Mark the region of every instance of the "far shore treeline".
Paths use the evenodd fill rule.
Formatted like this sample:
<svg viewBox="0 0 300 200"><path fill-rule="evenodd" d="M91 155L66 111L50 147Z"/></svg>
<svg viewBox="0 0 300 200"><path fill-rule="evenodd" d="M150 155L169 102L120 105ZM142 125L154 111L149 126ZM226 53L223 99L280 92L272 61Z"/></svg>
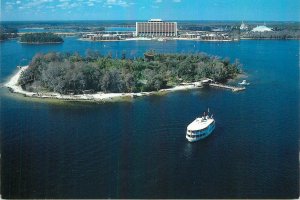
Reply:
<svg viewBox="0 0 300 200"><path fill-rule="evenodd" d="M23 34L20 39L20 42L25 43L58 43L62 43L63 41L63 39L59 36L53 33L25 33L27 34Z"/></svg>
<svg viewBox="0 0 300 200"><path fill-rule="evenodd" d="M102 56L98 52L87 50L86 56L82 56L77 53L58 53L36 54L33 58L27 70L22 73L18 82L25 90L37 92L50 91L57 92L63 94L80 94L88 90L94 92L113 92L117 93L126 92L132 92L153 91L178 85L183 82L190 82L199 81L204 77L212 79L219 82L226 82L228 79L236 77L240 72L240 65L237 60L232 64L228 58L223 59L213 56L209 56L203 53L191 54L156 54L153 52L147 52L144 57L132 59L127 59L125 51L120 58L112 58L110 54L106 56Z"/></svg>

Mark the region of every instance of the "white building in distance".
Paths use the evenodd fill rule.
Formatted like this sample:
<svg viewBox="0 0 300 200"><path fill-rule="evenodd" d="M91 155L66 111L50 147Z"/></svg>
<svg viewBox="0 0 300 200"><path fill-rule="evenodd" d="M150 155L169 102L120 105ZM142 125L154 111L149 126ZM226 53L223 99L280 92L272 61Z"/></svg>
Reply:
<svg viewBox="0 0 300 200"><path fill-rule="evenodd" d="M261 25L263 26L258 26L253 29L252 28L252 32L268 32L273 30L265 25Z"/></svg>
<svg viewBox="0 0 300 200"><path fill-rule="evenodd" d="M248 27L243 21L240 27L240 30L244 30L242 31L247 30L248 30Z"/></svg>
<svg viewBox="0 0 300 200"><path fill-rule="evenodd" d="M136 22L136 36L141 37L176 37L177 35L177 22L166 22L160 19L152 19L147 22Z"/></svg>

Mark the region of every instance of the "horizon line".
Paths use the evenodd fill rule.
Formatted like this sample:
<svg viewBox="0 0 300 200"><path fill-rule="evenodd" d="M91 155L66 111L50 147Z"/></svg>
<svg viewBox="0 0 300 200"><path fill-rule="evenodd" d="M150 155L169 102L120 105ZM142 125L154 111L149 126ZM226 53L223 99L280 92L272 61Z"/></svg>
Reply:
<svg viewBox="0 0 300 200"><path fill-rule="evenodd" d="M49 20L42 19L40 20L0 20L0 24L2 22L63 22L82 21L147 21L150 19L79 19L61 20L57 19ZM232 22L239 22L237 21L246 22L244 21L249 22L296 22L300 23L300 19L299 21L293 20L253 20L237 19L231 20L227 19L223 20L209 19L183 19L179 20L171 19L162 19L165 21L204 21L223 22L227 22L225 21Z"/></svg>

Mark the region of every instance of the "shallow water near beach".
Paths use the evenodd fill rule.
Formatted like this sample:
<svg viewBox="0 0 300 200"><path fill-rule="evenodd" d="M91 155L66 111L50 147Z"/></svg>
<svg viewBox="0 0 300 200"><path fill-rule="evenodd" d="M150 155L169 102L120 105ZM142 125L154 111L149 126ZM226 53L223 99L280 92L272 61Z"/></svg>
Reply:
<svg viewBox="0 0 300 200"><path fill-rule="evenodd" d="M17 65L27 65L36 52L58 51L62 52L75 51L84 54L87 48L98 50L104 55L111 51L114 56L120 56L123 50L131 57L140 56L147 50L154 49L158 52L167 53L182 53L205 52L209 54L240 60L251 84L245 91L238 93L217 89L204 89L174 92L163 95L143 97L124 102L114 102L101 104L81 102L67 102L32 99L9 93L6 88L0 88L1 108L1 186L2 198L298 198L298 185L299 102L299 41L270 41L212 42L178 41L156 42L150 41L110 42L83 42L73 38L65 38L64 44L44 45L27 45L12 41L1 42L1 82L5 81L15 70ZM186 126L209 107L216 120L216 129L207 139L194 143L189 143L185 138Z"/></svg>

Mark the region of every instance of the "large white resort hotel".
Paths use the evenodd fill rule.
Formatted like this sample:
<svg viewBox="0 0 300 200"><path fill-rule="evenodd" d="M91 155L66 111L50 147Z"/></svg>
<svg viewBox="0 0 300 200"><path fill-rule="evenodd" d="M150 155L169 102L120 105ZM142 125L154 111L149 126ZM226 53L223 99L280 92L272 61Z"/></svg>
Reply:
<svg viewBox="0 0 300 200"><path fill-rule="evenodd" d="M160 19L152 19L147 22L136 22L136 36L139 37L176 37L177 35L177 22L167 22L163 21Z"/></svg>

